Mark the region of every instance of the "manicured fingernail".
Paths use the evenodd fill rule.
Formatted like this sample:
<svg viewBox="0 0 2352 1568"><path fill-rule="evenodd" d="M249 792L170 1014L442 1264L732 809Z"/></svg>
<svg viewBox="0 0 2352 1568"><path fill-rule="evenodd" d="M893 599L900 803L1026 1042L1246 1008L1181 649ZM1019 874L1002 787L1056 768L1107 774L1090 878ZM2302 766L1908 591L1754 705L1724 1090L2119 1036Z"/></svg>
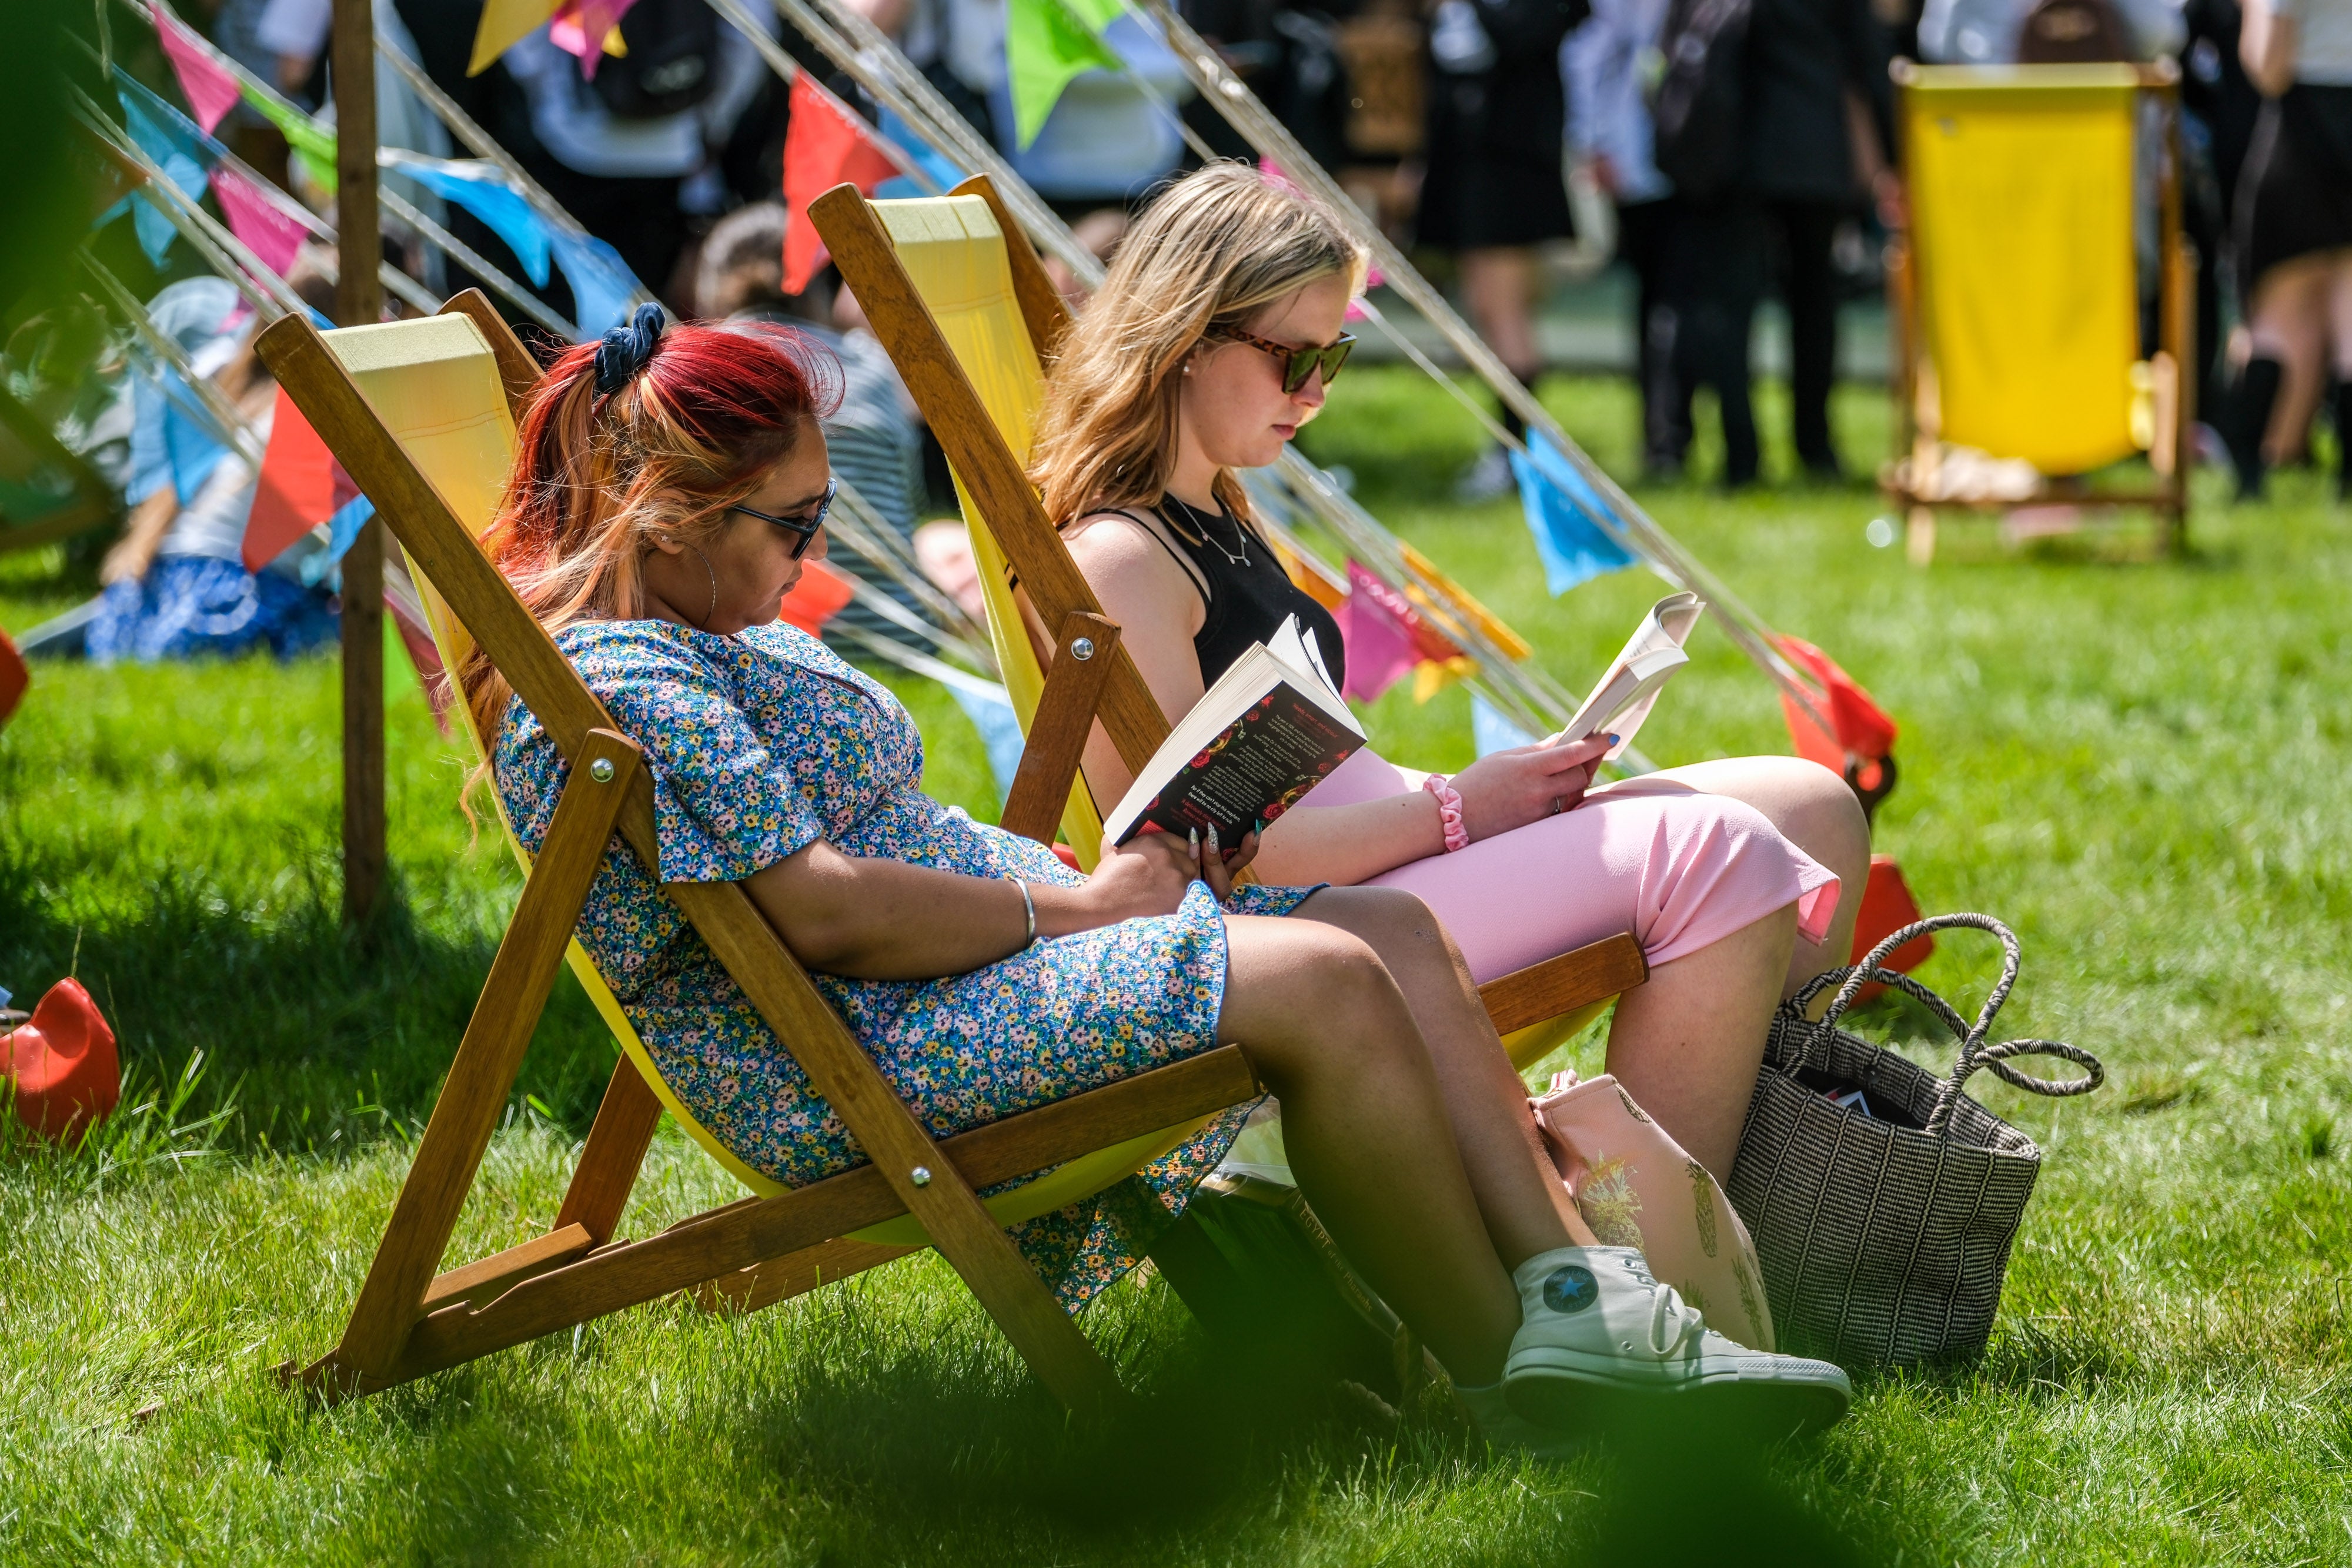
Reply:
<svg viewBox="0 0 2352 1568"><path fill-rule="evenodd" d="M1620 743L1620 737L1613 733L1607 736L1608 742L1612 746Z"/></svg>
<svg viewBox="0 0 2352 1568"><path fill-rule="evenodd" d="M1200 836L1197 829L1188 829L1188 845L1193 856L1197 859L1200 847Z"/></svg>
<svg viewBox="0 0 2352 1568"><path fill-rule="evenodd" d="M1208 841L1211 853L1222 854L1219 833L1213 823L1208 831Z"/></svg>

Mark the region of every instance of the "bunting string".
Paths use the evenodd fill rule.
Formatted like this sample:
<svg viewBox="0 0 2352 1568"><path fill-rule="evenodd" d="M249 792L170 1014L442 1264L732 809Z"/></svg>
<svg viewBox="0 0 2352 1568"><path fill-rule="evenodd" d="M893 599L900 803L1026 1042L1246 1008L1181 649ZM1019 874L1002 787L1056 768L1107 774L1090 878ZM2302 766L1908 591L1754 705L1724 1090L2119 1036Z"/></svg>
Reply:
<svg viewBox="0 0 2352 1568"><path fill-rule="evenodd" d="M869 21L838 0L772 0L778 10L877 102L903 120L917 135L964 166L988 174L1020 225L1041 249L1061 259L1084 287L1097 287L1105 269L1003 159ZM1295 448L1286 446L1274 472L1286 493L1393 587L1414 585L1424 598L1444 606L1459 590L1409 563L1395 537ZM1439 618L1449 637L1471 654L1479 667L1469 682L1533 729L1555 729L1574 712L1574 704L1537 665L1516 662L1479 627L1440 612Z"/></svg>

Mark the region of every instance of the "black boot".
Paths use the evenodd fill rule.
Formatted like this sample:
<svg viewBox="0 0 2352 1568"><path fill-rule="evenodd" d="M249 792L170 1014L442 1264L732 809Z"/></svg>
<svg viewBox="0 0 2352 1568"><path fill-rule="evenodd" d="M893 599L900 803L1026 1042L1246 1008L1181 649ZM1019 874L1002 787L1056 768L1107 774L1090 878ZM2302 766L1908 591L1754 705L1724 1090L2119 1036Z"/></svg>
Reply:
<svg viewBox="0 0 2352 1568"><path fill-rule="evenodd" d="M2237 475L2237 499L2260 499L2263 490L2265 466L2262 453L2263 438L2283 380L2283 366L2274 360L2255 357L2243 367L2231 398L2222 430Z"/></svg>

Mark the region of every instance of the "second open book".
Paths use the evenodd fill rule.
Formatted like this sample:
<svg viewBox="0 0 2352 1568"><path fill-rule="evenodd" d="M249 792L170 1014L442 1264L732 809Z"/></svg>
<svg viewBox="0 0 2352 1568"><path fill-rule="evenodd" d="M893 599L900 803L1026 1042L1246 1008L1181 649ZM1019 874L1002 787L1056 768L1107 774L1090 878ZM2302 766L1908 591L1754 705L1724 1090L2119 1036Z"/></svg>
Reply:
<svg viewBox="0 0 2352 1568"><path fill-rule="evenodd" d="M1238 658L1181 720L1104 823L1107 841L1122 844L1150 826L1180 835L1197 831L1205 841L1213 827L1224 848L1235 847L1246 833L1274 821L1365 743L1363 731L1331 684L1309 633L1303 637L1295 616L1286 618L1270 643L1256 643Z"/></svg>
<svg viewBox="0 0 2352 1568"><path fill-rule="evenodd" d="M1107 841L1122 844L1150 828L1207 838L1213 828L1226 848L1276 820L1365 744L1363 730L1330 680L1311 636L1290 616L1269 643L1255 644L1219 678L1177 725L1104 823ZM1682 591L1654 604L1568 726L1544 744L1564 744L1604 732L1619 737L1607 755L1613 758L1630 745L1667 679L1689 660L1682 646L1705 607L1695 594Z"/></svg>

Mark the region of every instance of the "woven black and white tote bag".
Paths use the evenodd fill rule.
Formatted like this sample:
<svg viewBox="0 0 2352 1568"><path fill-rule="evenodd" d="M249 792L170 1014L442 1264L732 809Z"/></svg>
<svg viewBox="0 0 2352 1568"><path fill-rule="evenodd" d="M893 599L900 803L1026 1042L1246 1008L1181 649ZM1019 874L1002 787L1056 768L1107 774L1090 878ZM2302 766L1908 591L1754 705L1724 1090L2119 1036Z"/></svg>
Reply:
<svg viewBox="0 0 2352 1568"><path fill-rule="evenodd" d="M1982 914L1953 914L1921 921L1885 937L1861 963L1818 977L1778 1011L1727 1193L1753 1237L1781 1348L1854 1365L1906 1365L1976 1355L1989 1338L2013 1239L2040 1169L2042 1153L2032 1139L1962 1092L1969 1077L1986 1068L2015 1087L2045 1096L2087 1093L2104 1082L2104 1068L2088 1051L2060 1042L2025 1039L1988 1045L1985 1039L2018 977L2019 942L2005 925ZM1926 933L1969 926L1994 934L2004 946L2003 974L1972 1028L1924 985L1878 965L1904 944ZM1872 977L1927 1003L1959 1041L1954 1068L1942 1077L1835 1025ZM2009 1064L2015 1057L2050 1056L2079 1063L2085 1075L2058 1082L2030 1077ZM1841 988L1820 1021L1803 1016L1809 1003L1832 983Z"/></svg>

